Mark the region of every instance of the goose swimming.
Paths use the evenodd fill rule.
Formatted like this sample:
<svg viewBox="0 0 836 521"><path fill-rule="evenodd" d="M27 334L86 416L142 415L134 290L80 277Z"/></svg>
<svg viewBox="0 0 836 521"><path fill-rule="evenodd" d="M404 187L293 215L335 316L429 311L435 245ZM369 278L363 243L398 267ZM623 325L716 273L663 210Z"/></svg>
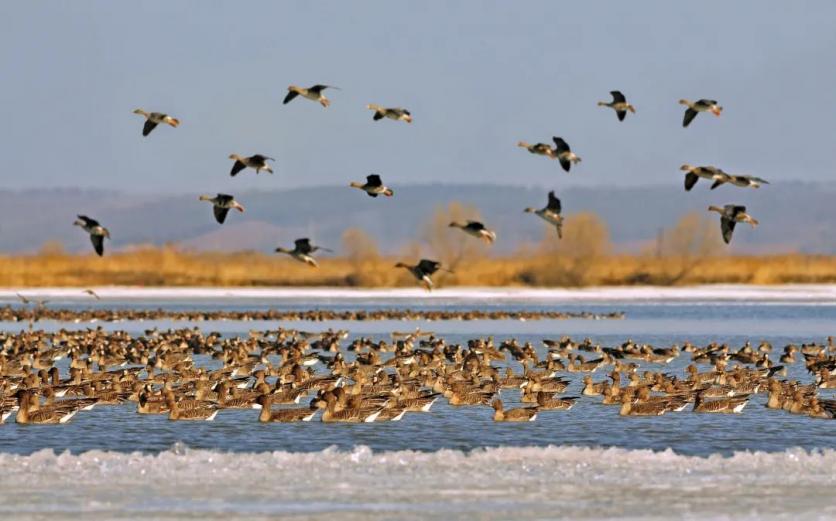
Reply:
<svg viewBox="0 0 836 521"><path fill-rule="evenodd" d="M532 207L527 208L523 211L527 213L533 213L546 221L546 222L555 226L557 231L558 237L562 239L562 232L563 218L560 214L562 209L560 199L556 197L554 191L550 191L548 194L548 199L547 206L541 209L536 209Z"/></svg>
<svg viewBox="0 0 836 521"><path fill-rule="evenodd" d="M275 252L288 254L295 259L301 262L303 262L313 267L318 267L318 264L311 254L320 250L328 252L331 252L332 250L318 246L311 245L309 238L301 238L295 240L295 246L293 250L280 247L275 248Z"/></svg>
<svg viewBox="0 0 836 521"><path fill-rule="evenodd" d="M497 399L492 401L491 405L495 412L493 418L495 422L526 422L535 421L537 416L538 411L538 407L514 408L516 409L505 410L501 400Z"/></svg>
<svg viewBox="0 0 836 521"><path fill-rule="evenodd" d="M723 239L726 244L730 243L735 226L737 222L745 222L751 225L753 229L760 223L746 212L746 206L729 204L721 208L713 205L708 207L709 211L718 212L721 216L721 228Z"/></svg>
<svg viewBox="0 0 836 521"><path fill-rule="evenodd" d="M496 239L496 233L492 230L486 228L484 224L478 221L467 220L466 223L454 222L449 223L449 227L459 228L467 234L484 241L488 244L492 244Z"/></svg>
<svg viewBox="0 0 836 521"><path fill-rule="evenodd" d="M273 174L273 170L266 161L275 161L275 159L270 157L259 154L257 154L247 157L243 157L236 154L231 154L228 158L235 161L229 175L233 177L243 170L248 167L256 170L256 174L263 170Z"/></svg>
<svg viewBox="0 0 836 521"><path fill-rule="evenodd" d="M230 209L235 209L243 213L245 210L243 206L235 200L235 199L232 195L219 193L214 197L207 195L201 195L199 198L200 201L207 201L213 203L213 211L215 218L219 224L223 224Z"/></svg>
<svg viewBox="0 0 836 521"><path fill-rule="evenodd" d="M144 116L146 120L143 128L142 135L147 137L153 129L160 123L164 123L176 128L180 124L179 120L164 113L154 112L149 113L141 109L135 109L132 113Z"/></svg>
<svg viewBox="0 0 836 521"><path fill-rule="evenodd" d="M434 273L443 268L441 263L437 261L426 259L421 259L417 265L408 265L399 261L395 266L397 268L403 268L408 270L428 291L432 291L433 283L431 277ZM449 270L444 270L449 272Z"/></svg>
<svg viewBox="0 0 836 521"><path fill-rule="evenodd" d="M366 192L371 197L378 197L380 194L390 198L395 193L391 189L384 185L379 175L375 174L371 174L366 177L366 183L352 182L350 183L350 187L360 189Z"/></svg>
<svg viewBox="0 0 836 521"><path fill-rule="evenodd" d="M685 105L687 108L684 115L683 123L683 127L688 127L692 120L696 117L699 112L710 112L719 117L723 109L716 100L702 99L695 102L692 102L686 99L680 99L679 104Z"/></svg>
<svg viewBox="0 0 836 521"><path fill-rule="evenodd" d="M627 102L625 97L618 89L610 92L613 98L611 102L598 101L598 106L609 107L616 111L617 117L619 121L623 121L627 112L635 113L635 107Z"/></svg>
<svg viewBox="0 0 836 521"><path fill-rule="evenodd" d="M330 104L330 100L325 97L323 93L324 90L329 88L339 90L339 88L337 87L326 85L318 84L308 88L304 88L293 85L288 87L288 93L284 99L282 104L287 104L295 98L300 95L305 98L310 100L319 102L322 106L327 108Z"/></svg>
<svg viewBox="0 0 836 521"><path fill-rule="evenodd" d="M110 238L110 234L108 229L100 225L99 222L84 215L77 215L78 219L73 224L79 226L85 231L88 232L95 251L99 256L102 256L104 252L104 238Z"/></svg>
<svg viewBox="0 0 836 521"><path fill-rule="evenodd" d="M397 121L404 121L408 123L412 123L412 118L411 114L408 110L399 107L389 108L374 104L368 104L367 108L374 111L373 120L378 121L384 118L388 118Z"/></svg>

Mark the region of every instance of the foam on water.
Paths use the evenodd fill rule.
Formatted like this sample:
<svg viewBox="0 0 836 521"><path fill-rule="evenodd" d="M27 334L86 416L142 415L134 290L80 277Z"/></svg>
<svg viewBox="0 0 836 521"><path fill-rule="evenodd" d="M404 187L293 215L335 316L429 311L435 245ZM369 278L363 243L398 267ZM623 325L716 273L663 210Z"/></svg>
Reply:
<svg viewBox="0 0 836 521"><path fill-rule="evenodd" d="M795 449L775 453L743 452L728 456L693 457L662 451L567 447L487 448L466 453L452 450L374 452L362 445L351 451L231 453L189 449L178 445L157 455L94 451L76 455L43 450L26 456L0 453L0 512L4 519L37 517L134 518L264 518L287 514L312 519L332 519L335 513L349 519L532 519L555 518L592 519L622 518L643 519L830 519L836 517L833 488L836 484L836 450L813 452Z"/></svg>

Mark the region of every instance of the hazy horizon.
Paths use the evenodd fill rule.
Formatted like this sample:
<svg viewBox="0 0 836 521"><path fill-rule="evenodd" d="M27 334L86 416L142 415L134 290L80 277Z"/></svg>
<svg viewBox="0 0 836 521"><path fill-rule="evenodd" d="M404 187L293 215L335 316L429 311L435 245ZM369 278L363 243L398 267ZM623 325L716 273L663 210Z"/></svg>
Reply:
<svg viewBox="0 0 836 521"><path fill-rule="evenodd" d="M345 184L375 171L393 185L433 183L498 184L563 189L574 186L681 185L680 163L715 164L729 171L754 174L772 181L830 181L835 160L827 101L836 86L831 56L836 44L836 4L827 2L704 2L690 7L663 1L628 4L484 3L319 2L312 4L258 2L212 6L197 2L98 3L11 3L0 25L0 69L8 80L2 95L6 124L0 131L6 162L2 188L13 190L52 187L94 188L141 194L230 193ZM555 162L531 155L516 146L517 140L546 141L553 135L563 136L584 160L567 176ZM275 175L229 177L228 153L265 153L278 158ZM328 110L301 98L283 107L281 102L288 84L327 83L343 88L328 94L333 103ZM721 118L701 114L688 129L681 128L680 98L716 98L725 109ZM130 113L136 107L167 112L183 120L179 128L160 127L146 138L141 137L142 118ZM408 107L416 119L412 125L386 120L373 123L366 102ZM638 110L619 123L611 110L595 106L614 89L622 90Z"/></svg>

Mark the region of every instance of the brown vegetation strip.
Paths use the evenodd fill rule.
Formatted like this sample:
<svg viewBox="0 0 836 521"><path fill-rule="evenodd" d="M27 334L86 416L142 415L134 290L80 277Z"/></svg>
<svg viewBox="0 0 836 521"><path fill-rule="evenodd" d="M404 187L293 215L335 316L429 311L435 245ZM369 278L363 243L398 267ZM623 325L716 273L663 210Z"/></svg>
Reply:
<svg viewBox="0 0 836 521"><path fill-rule="evenodd" d="M323 321L330 320L359 321L402 320L534 320L591 319L624 319L624 312L597 313L585 312L490 310L492 311L466 310L461 311L451 310L416 310L402 309L339 311L331 310L253 310L231 311L226 310L208 311L176 311L160 309L152 310L115 310L99 309L77 310L42 308L32 309L7 306L0 309L0 321L58 320L63 321L104 321L108 322L128 320L158 320L162 319L194 321L217 320L240 320Z"/></svg>

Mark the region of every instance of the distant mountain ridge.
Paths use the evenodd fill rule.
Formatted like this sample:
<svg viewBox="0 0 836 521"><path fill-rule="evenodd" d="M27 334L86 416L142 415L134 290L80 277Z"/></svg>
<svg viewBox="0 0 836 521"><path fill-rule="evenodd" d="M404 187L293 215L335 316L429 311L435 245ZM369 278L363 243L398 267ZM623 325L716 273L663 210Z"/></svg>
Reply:
<svg viewBox="0 0 836 521"><path fill-rule="evenodd" d="M498 231L497 252L508 253L522 245L539 241L543 235L543 222L522 212L525 207L545 205L547 189L513 185L394 185L395 197L373 199L356 190L334 186L236 193L236 197L247 209L244 214L233 212L222 227L213 220L210 204L196 200L198 193L154 196L79 189L0 191L0 204L5 211L0 226L0 252L6 254L33 252L49 241L58 241L70 251L85 251L89 246L88 238L71 224L78 213L99 219L113 234L112 248L122 248L130 245L175 243L189 248L207 250L232 250L249 249L270 251L279 243L290 243L295 237L310 236L323 245L339 248L342 233L349 227L360 227L376 238L382 252L393 253L421 237L421 229L437 207L456 201L478 208L484 221ZM775 252L836 253L836 211L832 208L836 195L836 183L783 182L765 186L757 190L724 186L712 191L702 183L686 194L679 182L675 185L626 187L575 187L556 191L563 202L564 214L592 211L606 221L613 242L620 250L634 250L653 241L660 228L672 226L682 214L692 211L705 212L709 204L743 203L762 224L755 230L735 235L734 252Z"/></svg>

